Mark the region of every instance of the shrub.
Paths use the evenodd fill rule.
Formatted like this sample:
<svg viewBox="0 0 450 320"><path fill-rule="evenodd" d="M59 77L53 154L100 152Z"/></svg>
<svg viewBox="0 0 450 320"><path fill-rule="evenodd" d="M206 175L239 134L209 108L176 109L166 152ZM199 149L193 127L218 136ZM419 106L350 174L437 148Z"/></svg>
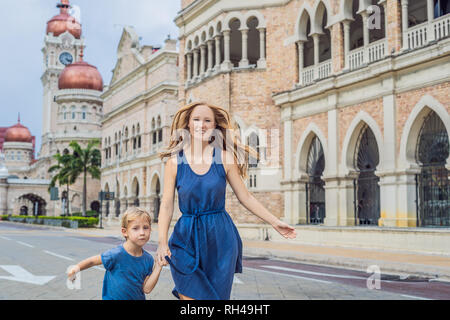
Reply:
<svg viewBox="0 0 450 320"><path fill-rule="evenodd" d="M64 227L70 227L70 221L78 221L78 227L86 227L84 228L94 227L98 224L99 220L98 218L90 217L64 217L56 216L58 217L48 216L39 216L35 218L41 221L38 222L43 225L43 220L63 220L62 225ZM11 218L15 218L22 219L22 221L20 222L26 223L26 218L33 218L33 216L11 216ZM5 216L4 215L0 216L3 220L8 220L9 216Z"/></svg>

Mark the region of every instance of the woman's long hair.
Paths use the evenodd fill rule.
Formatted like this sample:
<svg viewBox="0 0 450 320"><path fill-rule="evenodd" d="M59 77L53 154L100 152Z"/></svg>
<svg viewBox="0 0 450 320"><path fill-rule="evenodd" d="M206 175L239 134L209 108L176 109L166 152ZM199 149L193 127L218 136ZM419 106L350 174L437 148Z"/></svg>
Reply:
<svg viewBox="0 0 450 320"><path fill-rule="evenodd" d="M203 102L194 102L183 107L175 114L171 128L171 138L168 148L164 151L160 153L161 160L176 154L182 150L184 146L191 141L191 138L188 126L191 114L195 107L202 105L208 106L213 111L215 120L216 126L209 143L233 154L234 160L237 164L240 176L246 179L248 167L249 156L259 160L259 156L256 151L248 146L241 143L239 134L235 134L236 129L232 124L230 116L228 112L222 108Z"/></svg>

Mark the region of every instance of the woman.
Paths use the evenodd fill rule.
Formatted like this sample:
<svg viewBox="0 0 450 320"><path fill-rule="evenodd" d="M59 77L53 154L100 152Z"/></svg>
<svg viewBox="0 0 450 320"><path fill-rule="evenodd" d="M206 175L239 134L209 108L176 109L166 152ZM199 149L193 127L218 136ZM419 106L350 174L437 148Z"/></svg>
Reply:
<svg viewBox="0 0 450 320"><path fill-rule="evenodd" d="M235 226L225 209L225 201L226 185L228 181L239 201L251 212L270 224L282 235L286 238L292 239L296 237L295 229L281 221L265 209L248 191L242 179L246 174L249 154L257 158L254 150L241 144L233 132L228 112L218 107L199 102L185 106L176 113L171 129L172 139L167 151L161 154L162 159L169 157L165 168L163 197L160 209L158 226L159 244L157 251L157 258L160 264L165 265L169 262L175 285L173 293L177 298L184 300L196 299L207 300L218 299L227 301L230 297L234 274L242 272L242 242ZM182 215L176 224L169 242L168 231L173 212L174 193L177 187L179 207Z"/></svg>

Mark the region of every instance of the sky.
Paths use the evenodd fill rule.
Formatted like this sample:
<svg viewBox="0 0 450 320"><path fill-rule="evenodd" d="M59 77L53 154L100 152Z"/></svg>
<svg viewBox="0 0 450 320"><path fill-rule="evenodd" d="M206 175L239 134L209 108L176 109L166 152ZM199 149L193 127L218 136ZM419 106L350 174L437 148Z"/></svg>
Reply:
<svg viewBox="0 0 450 320"><path fill-rule="evenodd" d="M16 124L19 111L21 123L29 128L31 132L36 138L36 153L40 151L42 128L42 115L43 87L40 79L43 73L43 57L41 51L44 45L44 40L47 23L53 16L59 14L59 9L55 7L60 0L0 0L0 79L0 127L8 127ZM124 26L129 25L134 27L141 40L142 45L162 46L168 35L173 39L178 39L178 29L174 22L174 18L180 10L182 0L71 0L70 4L79 8L84 42L86 46L84 53L84 60L97 67L103 78L104 84L109 84L117 57L117 49Z"/></svg>

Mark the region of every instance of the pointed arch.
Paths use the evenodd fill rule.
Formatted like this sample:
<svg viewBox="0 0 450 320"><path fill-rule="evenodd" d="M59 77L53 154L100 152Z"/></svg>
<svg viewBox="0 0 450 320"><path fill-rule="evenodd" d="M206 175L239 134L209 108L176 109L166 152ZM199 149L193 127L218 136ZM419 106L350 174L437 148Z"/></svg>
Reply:
<svg viewBox="0 0 450 320"><path fill-rule="evenodd" d="M307 160L310 147L314 139L314 136L318 138L322 146L325 158L325 168L323 172L327 172L327 161L328 157L327 154L327 141L325 136L318 126L312 122L307 127L304 131L297 146L297 149L295 154L294 171L293 175L294 179L301 179L307 176Z"/></svg>
<svg viewBox="0 0 450 320"><path fill-rule="evenodd" d="M308 20L311 20L311 14L312 10L309 6L308 4L303 4L299 12L300 12L298 17L296 21L295 30L295 41L307 41L307 26Z"/></svg>
<svg viewBox="0 0 450 320"><path fill-rule="evenodd" d="M377 144L379 155L379 163L376 170L380 170L383 166L383 154L384 150L383 143L383 136L379 127L375 120L365 111L360 111L355 117L351 123L344 138L342 151L341 158L341 162L342 170L345 175L352 171L356 171L356 168L354 166L354 155L356 151L357 146L359 137L361 132L366 125L371 129L375 137Z"/></svg>
<svg viewBox="0 0 450 320"><path fill-rule="evenodd" d="M443 123L447 131L447 133L450 137L450 115L444 106L436 99L432 96L427 94L422 97L412 110L403 128L400 144L400 150L399 159L402 164L408 168L417 168L418 166L415 157L415 153L421 128L426 117L433 110L439 117ZM450 165L450 156L447 160L447 166Z"/></svg>

